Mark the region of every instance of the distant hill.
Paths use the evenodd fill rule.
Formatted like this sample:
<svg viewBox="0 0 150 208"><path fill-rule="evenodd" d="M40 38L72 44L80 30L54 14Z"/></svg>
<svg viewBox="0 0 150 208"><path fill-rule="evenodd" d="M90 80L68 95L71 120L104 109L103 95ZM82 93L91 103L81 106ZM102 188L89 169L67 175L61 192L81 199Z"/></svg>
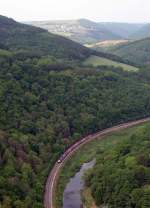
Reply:
<svg viewBox="0 0 150 208"><path fill-rule="evenodd" d="M123 59L115 55L110 54L101 52L98 52L88 48L78 43L61 36L54 34L50 33L46 30L41 28L20 23L19 23L12 19L2 16L0 16L0 49L2 49L16 53L18 53L20 57L30 56L32 57L37 56L35 57L48 56L46 55L52 56L57 59L61 59L64 63L65 58L66 59L70 61L73 60L81 61L84 60L93 55L106 58L124 63L124 62L127 63ZM89 22L84 22L87 26Z"/></svg>
<svg viewBox="0 0 150 208"><path fill-rule="evenodd" d="M132 35L138 31L144 26L147 24L142 23L144 24L140 23L119 23L109 22L105 22L103 23L99 23L99 25L103 26L107 29L113 33L114 33L121 37L125 39L129 39Z"/></svg>
<svg viewBox="0 0 150 208"><path fill-rule="evenodd" d="M6 49L12 51L17 51L25 53L25 52L39 56L44 55L51 55L59 58L80 59L85 58L92 54L94 52L93 51L81 45L63 37L50 33L46 30L36 27L23 24L17 22L12 19L2 16L0 16L0 48L2 49Z"/></svg>
<svg viewBox="0 0 150 208"><path fill-rule="evenodd" d="M120 56L121 57L125 59L133 62L139 65L145 65L150 64L150 38L144 38L146 39L139 40L118 46L119 47L114 48L110 51L113 53Z"/></svg>
<svg viewBox="0 0 150 208"><path fill-rule="evenodd" d="M46 30L38 27L28 25L16 22L15 20L2 16L0 16L0 49L3 49L19 53L20 54L22 53L23 55L27 54L33 56L39 56L50 55L55 57L56 58L67 59L72 60L70 59L75 59L79 60L88 58L91 55L97 55L103 57L109 58L113 60L119 60L120 62L124 62L124 61L120 59L120 58L110 54L105 53L97 52L81 45L78 43L68 39L59 35L54 34L50 33ZM84 24L86 23L87 26L88 22L85 22L84 21Z"/></svg>
<svg viewBox="0 0 150 208"><path fill-rule="evenodd" d="M29 24L40 27L44 29L46 29L50 32L64 36L69 38L75 41L79 42L83 44L92 43L94 43L105 40L114 40L122 38L118 35L110 31L103 25L101 25L95 22L85 19L78 19L80 20L76 20L56 21L40 21L28 22L28 24Z"/></svg>
<svg viewBox="0 0 150 208"><path fill-rule="evenodd" d="M147 24L145 25L136 32L130 36L130 38L135 39L141 39L145 38L150 37L150 24Z"/></svg>
<svg viewBox="0 0 150 208"><path fill-rule="evenodd" d="M35 21L27 22L27 24L30 24L34 26L38 26L39 27L47 30L52 33L57 34L70 38L70 39L83 44L93 44L101 41L110 40L131 39L136 39L137 34L138 34L144 30L147 36L146 37L150 35L150 31L148 35L144 28L150 28L150 25L145 23L125 23L105 22L94 22L87 19L79 19L77 20L66 20L46 21Z"/></svg>

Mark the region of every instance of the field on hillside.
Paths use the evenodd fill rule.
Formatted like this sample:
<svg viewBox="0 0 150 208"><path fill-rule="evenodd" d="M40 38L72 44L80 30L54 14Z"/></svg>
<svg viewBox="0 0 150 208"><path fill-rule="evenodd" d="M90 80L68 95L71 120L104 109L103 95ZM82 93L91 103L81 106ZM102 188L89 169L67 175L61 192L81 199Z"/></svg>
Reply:
<svg viewBox="0 0 150 208"><path fill-rule="evenodd" d="M93 49L97 51L109 53L113 53L116 48L117 47L118 47L122 45L126 44L130 41L126 39L120 39L122 40L117 39L119 40L107 40L98 42L91 44L85 44L84 46L88 47L89 48Z"/></svg>
<svg viewBox="0 0 150 208"><path fill-rule="evenodd" d="M99 47L105 47L103 48L108 47L109 47L118 45L129 42L129 40L125 39L120 39L122 40L117 39L119 40L107 40L98 42L94 44L85 44L85 46L90 48Z"/></svg>
<svg viewBox="0 0 150 208"><path fill-rule="evenodd" d="M140 70L136 67L129 65L125 64L110 60L106 58L102 58L97 56L90 56L89 58L85 60L83 64L87 66L89 65L96 66L94 67L99 66L106 65L108 66L121 67L126 71L136 71Z"/></svg>

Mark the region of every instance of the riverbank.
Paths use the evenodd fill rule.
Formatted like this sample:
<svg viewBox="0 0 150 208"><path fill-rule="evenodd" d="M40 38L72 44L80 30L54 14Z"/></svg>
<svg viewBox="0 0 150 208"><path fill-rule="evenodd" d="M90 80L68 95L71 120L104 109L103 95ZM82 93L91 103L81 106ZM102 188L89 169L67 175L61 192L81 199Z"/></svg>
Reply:
<svg viewBox="0 0 150 208"><path fill-rule="evenodd" d="M83 204L83 208L98 208L96 205L94 200L91 194L91 192L89 188L85 188L82 192L81 195L82 193L82 199L84 206Z"/></svg>
<svg viewBox="0 0 150 208"><path fill-rule="evenodd" d="M105 137L105 139L101 140L95 140L83 146L78 152L74 154L70 160L66 162L66 163L60 174L60 176L58 182L57 188L55 196L55 207L59 208L62 207L63 192L65 188L66 185L71 177L78 171L82 164L93 159L107 148L111 148L113 146L121 140L122 142L122 140L127 138L133 134L138 131L146 125L144 124L139 126L130 128L125 130L123 130L110 136Z"/></svg>

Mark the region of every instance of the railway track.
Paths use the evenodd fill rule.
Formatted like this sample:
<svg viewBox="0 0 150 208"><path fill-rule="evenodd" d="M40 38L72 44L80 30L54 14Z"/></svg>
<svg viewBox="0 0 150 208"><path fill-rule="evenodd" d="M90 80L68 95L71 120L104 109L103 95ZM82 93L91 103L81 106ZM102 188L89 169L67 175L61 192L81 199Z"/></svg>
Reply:
<svg viewBox="0 0 150 208"><path fill-rule="evenodd" d="M145 122L150 121L150 117L147 118L138 120L130 122L129 122L119 125L105 129L94 134L89 135L78 141L66 150L64 154L60 157L59 162L57 161L55 164L48 177L47 180L45 187L44 200L44 207L47 208L55 208L53 202L54 192L59 173L64 164L79 148L83 145L93 140L98 138L101 139L106 135L131 127L135 126L136 125L141 124Z"/></svg>

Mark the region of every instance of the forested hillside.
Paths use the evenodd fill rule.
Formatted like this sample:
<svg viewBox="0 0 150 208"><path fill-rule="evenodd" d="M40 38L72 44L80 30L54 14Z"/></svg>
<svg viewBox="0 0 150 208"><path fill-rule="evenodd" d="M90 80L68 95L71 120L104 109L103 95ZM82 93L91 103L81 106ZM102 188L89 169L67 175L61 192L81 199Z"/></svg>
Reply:
<svg viewBox="0 0 150 208"><path fill-rule="evenodd" d="M124 207L131 208L150 208L150 145L150 128L149 123L146 127L142 128L135 133L127 137L124 133L120 136L121 141L114 145L115 146L105 148L105 150L101 150L94 168L86 177L86 184L91 188L92 194L98 206L105 205L111 208L120 208Z"/></svg>
<svg viewBox="0 0 150 208"><path fill-rule="evenodd" d="M131 61L136 64L141 65L149 65L150 61L150 38L146 38L144 39L132 42L125 44L123 44L119 46L113 47L109 52L113 53L127 60Z"/></svg>
<svg viewBox="0 0 150 208"><path fill-rule="evenodd" d="M82 67L74 62L71 64L72 59L80 60L92 51L88 49L58 36L54 36L40 29L20 24L1 16L0 21L0 41L1 45L0 56L0 156L0 208L43 208L43 198L44 184L47 176L52 166L64 149L76 140L87 134L121 122L138 118L144 117L150 114L150 70L135 72L124 72L119 68L115 68L111 66L102 66L98 68L90 67Z"/></svg>

